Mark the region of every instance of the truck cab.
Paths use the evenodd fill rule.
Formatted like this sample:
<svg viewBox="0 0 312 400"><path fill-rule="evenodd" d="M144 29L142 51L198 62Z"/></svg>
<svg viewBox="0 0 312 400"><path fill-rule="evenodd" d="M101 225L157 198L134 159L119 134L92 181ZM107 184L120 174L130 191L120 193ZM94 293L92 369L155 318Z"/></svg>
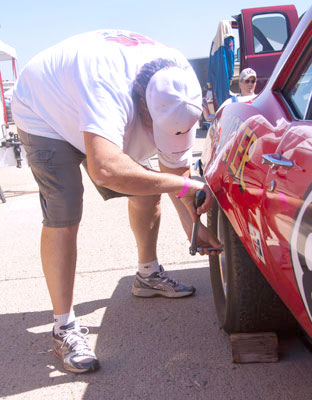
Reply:
<svg viewBox="0 0 312 400"><path fill-rule="evenodd" d="M237 46L236 59L239 64L239 69L235 68L237 72L241 71L246 68L251 68L257 72L257 83L256 92L258 93L263 89L285 47L296 27L299 21L297 11L295 5L285 5L283 6L278 6L243 9L240 14L233 17L232 28L238 31L239 45Z"/></svg>
<svg viewBox="0 0 312 400"><path fill-rule="evenodd" d="M242 70L246 68L251 68L256 71L257 77L256 94L260 93L268 80L275 66L299 21L298 14L295 5L283 5L279 6L261 7L256 8L242 9L240 14L233 16L233 20L229 21L221 21L230 27L223 39L220 40L220 36L219 27L216 35L213 41L212 48L213 49L215 41L219 42L221 50L223 44L225 54L221 58L223 57L226 64L234 61L234 66L229 64L224 66L220 63L220 59L213 60L213 51L210 52L208 71L208 77L206 76L206 87L207 93L204 97L204 111L203 116L206 121L211 120L219 106L228 98L239 93L239 75ZM229 57L229 50L225 48L226 38L232 35L234 42L233 50L234 56ZM225 85L222 95L216 95L216 87L220 88L220 85ZM203 80L202 76L199 80Z"/></svg>

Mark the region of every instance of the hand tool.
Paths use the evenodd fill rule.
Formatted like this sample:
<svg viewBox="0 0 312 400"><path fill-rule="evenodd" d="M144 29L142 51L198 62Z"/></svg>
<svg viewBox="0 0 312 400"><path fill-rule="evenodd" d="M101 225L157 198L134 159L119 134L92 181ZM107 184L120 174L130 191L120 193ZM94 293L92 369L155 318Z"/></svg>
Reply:
<svg viewBox="0 0 312 400"><path fill-rule="evenodd" d="M197 251L201 251L201 249L197 247L197 239L198 229L200 220L198 217L198 219L195 223L193 222L192 232L191 241L191 245L189 249L191 255L195 255ZM197 210L197 208L203 204L205 200L205 192L202 190L200 190L195 193L194 204L195 209Z"/></svg>
<svg viewBox="0 0 312 400"><path fill-rule="evenodd" d="M198 230L200 219L198 218L197 222L193 223L191 241L191 245L189 249L190 255L194 255L198 252L203 251L201 250L206 249L209 251L217 251L219 252L223 250L222 248L207 247L203 248L198 248L197 245L197 238ZM194 204L195 209L197 210L197 208L203 204L206 196L204 190L200 190L195 193Z"/></svg>

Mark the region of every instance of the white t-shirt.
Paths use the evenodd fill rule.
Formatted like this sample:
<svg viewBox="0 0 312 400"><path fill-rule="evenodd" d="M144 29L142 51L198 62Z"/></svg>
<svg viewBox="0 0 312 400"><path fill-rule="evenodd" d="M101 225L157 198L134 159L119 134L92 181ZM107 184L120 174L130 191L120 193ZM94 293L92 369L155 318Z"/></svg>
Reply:
<svg viewBox="0 0 312 400"><path fill-rule="evenodd" d="M84 153L86 152L82 132L89 131L110 140L136 161L141 162L158 153L160 161L165 165L172 168L191 165L191 149L181 155L160 153L155 146L152 132L147 132L142 125L137 113L131 96L133 81L143 65L157 58L163 58L175 61L178 66L191 68L186 58L178 51L141 35L127 31L99 30L72 37L40 53L31 60L22 71L13 95L12 109L16 125L22 130L31 134L67 141Z"/></svg>

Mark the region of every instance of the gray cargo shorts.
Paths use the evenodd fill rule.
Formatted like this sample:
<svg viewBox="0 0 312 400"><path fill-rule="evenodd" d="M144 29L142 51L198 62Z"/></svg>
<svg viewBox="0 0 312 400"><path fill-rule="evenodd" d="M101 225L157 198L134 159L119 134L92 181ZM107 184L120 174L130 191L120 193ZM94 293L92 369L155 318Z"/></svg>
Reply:
<svg viewBox="0 0 312 400"><path fill-rule="evenodd" d="M40 202L43 215L43 225L49 227L60 228L75 225L81 221L83 206L83 186L80 166L81 162L87 170L86 155L65 141L29 134L18 129L19 135L27 154L27 159L39 188ZM106 200L116 197L122 197L128 195L112 191L112 190L95 184L98 191L104 200Z"/></svg>

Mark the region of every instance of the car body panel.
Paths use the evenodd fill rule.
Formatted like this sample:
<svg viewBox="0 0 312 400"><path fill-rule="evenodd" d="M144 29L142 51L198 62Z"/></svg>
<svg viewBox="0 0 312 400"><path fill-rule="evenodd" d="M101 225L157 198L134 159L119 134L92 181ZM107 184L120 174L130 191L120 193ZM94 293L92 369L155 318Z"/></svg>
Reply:
<svg viewBox="0 0 312 400"><path fill-rule="evenodd" d="M224 211L243 244L259 269L308 334L312 337L312 181L312 117L308 120L298 118L286 97L286 91L296 85L301 76L307 57L311 60L312 26L312 7L303 18L280 59L264 91L251 103L233 103L218 111L207 134L201 159L204 176L220 206ZM312 84L308 81L308 87L312 93ZM311 78L309 69L305 78ZM310 93L307 101L312 104ZM282 168L275 163L282 163Z"/></svg>

